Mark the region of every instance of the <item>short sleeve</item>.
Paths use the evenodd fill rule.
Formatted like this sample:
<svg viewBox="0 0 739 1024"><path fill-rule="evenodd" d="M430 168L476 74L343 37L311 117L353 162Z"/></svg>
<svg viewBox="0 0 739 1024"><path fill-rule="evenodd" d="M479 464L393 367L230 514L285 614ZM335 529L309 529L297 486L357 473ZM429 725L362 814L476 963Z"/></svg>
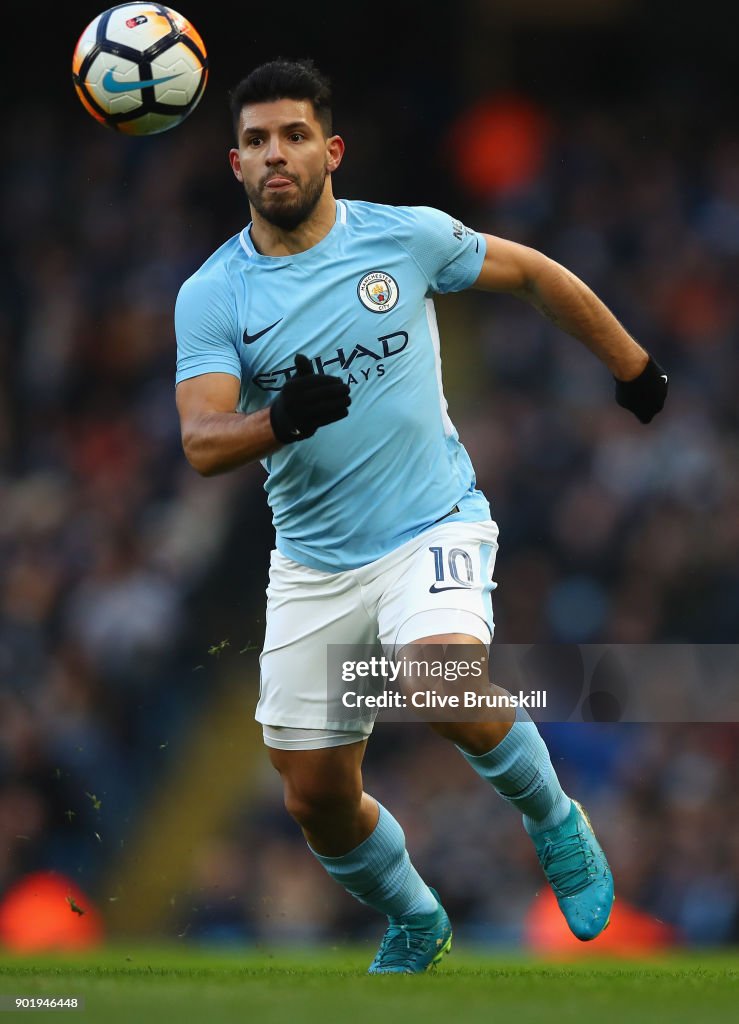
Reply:
<svg viewBox="0 0 739 1024"><path fill-rule="evenodd" d="M398 218L397 227L391 232L397 241L408 251L426 277L431 291L441 293L459 291L471 287L478 278L486 252L486 244L484 236L466 227L458 220L439 210L429 207L395 207Z"/></svg>
<svg viewBox="0 0 739 1024"><path fill-rule="evenodd" d="M177 341L177 360L176 383L209 372L225 372L241 379L242 369L238 351L238 333L234 297L227 281L212 275L195 275L183 283L177 298L175 308L175 329Z"/></svg>

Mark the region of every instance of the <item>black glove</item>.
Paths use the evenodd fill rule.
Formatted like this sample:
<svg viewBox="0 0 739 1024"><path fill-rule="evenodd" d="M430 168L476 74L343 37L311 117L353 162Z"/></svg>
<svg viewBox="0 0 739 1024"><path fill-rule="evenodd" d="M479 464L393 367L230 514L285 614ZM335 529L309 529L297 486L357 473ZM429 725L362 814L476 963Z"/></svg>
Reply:
<svg viewBox="0 0 739 1024"><path fill-rule="evenodd" d="M649 423L656 414L662 410L668 390L668 376L660 365L650 356L647 365L638 377L629 381L621 381L616 378L615 395L618 404L634 413L642 423Z"/></svg>
<svg viewBox="0 0 739 1024"><path fill-rule="evenodd" d="M349 386L338 377L314 373L310 359L299 353L295 358L296 374L287 381L270 407L270 419L273 432L279 441L286 444L313 436L318 428L346 417L350 401Z"/></svg>

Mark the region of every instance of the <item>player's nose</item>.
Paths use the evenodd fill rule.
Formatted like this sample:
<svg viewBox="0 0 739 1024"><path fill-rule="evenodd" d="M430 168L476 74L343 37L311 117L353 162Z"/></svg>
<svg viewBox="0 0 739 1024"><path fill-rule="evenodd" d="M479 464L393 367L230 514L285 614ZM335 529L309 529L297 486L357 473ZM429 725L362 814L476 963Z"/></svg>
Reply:
<svg viewBox="0 0 739 1024"><path fill-rule="evenodd" d="M265 162L269 165L280 163L284 164L286 161L285 155L282 151L279 140L270 141L265 153Z"/></svg>

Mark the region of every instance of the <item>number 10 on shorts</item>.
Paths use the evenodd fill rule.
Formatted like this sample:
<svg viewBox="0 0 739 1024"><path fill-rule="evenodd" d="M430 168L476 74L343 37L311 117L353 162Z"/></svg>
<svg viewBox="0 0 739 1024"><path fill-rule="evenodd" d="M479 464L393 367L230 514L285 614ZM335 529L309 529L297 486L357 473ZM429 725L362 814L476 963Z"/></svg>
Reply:
<svg viewBox="0 0 739 1024"><path fill-rule="evenodd" d="M468 552L463 549L456 547L449 549L445 559L443 546L433 546L428 548L434 559L435 583L428 589L431 594L449 590L470 588L474 580L472 560ZM446 585L447 578L454 582ZM445 575L447 570L449 575Z"/></svg>

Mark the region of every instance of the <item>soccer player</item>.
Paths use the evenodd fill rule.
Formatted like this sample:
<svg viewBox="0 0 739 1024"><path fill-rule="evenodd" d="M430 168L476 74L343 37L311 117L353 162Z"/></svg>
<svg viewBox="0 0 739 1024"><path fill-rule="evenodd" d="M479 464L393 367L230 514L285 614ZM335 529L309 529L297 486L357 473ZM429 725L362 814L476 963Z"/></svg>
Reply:
<svg viewBox="0 0 739 1024"><path fill-rule="evenodd" d="M583 283L564 268L531 248L468 229L440 210L334 199L331 179L345 154L342 138L333 133L328 82L310 61L275 61L256 68L231 94L236 144L230 151L230 168L247 193L252 222L218 249L180 289L175 314L178 350L176 394L184 449L191 466L207 477L261 459L276 530L276 548L271 558L260 695L256 713L272 763L282 777L286 808L302 829L310 850L332 878L359 900L389 917L387 928L370 973L418 973L438 962L451 945L451 926L437 893L421 879L406 851L404 832L392 813L363 791L361 766L372 721L330 716L326 672L327 645L378 642L393 653L471 643L484 651L492 638L491 579L499 532L447 410L441 383L439 340L432 295L471 288L518 295L588 347L615 377L615 400L647 424L664 405L668 376ZM582 940L594 939L609 923L614 887L607 860L580 805L563 792L535 723L520 711L492 721L434 722L431 728L453 743L474 770L518 810L571 931Z"/></svg>

